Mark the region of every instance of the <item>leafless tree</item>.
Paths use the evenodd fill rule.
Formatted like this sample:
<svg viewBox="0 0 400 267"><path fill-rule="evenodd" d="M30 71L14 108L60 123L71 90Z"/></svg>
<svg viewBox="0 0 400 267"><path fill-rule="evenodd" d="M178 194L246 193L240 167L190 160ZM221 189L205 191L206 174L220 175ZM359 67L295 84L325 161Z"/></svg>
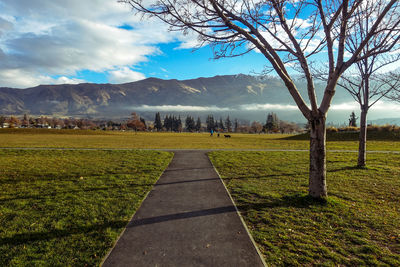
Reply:
<svg viewBox="0 0 400 267"><path fill-rule="evenodd" d="M378 70L389 64L393 58L399 58L396 56L391 59L387 58L378 59L376 54L370 58L366 58L360 62L357 62L357 69L353 72L347 72L342 77L338 84L348 91L359 105L361 113L360 118L359 149L357 167L366 167L366 155L367 133L367 115L371 107L384 97L389 95L393 88L387 80L388 74L378 73Z"/></svg>
<svg viewBox="0 0 400 267"><path fill-rule="evenodd" d="M376 54L389 52L394 48L384 45L387 38L393 38L395 44L399 38L398 29L400 17L398 13L400 8L397 0L373 0L374 6L366 5L367 0L270 0L266 1L252 0L120 0L120 2L127 3L140 14L156 17L169 25L172 31L197 32L200 45L208 44L212 46L215 58L238 56L255 50L263 54L271 67L283 81L301 112L311 125L310 136L310 161L309 194L318 198L327 196L326 177L326 117L340 77L344 71L357 62ZM359 19L367 19L364 9L374 8L376 16L368 32L361 36L357 49L348 59L345 55L348 34L353 30ZM318 106L311 64L316 60L328 62L327 81L322 100ZM299 93L290 70L294 64L301 70L307 85L309 105ZM378 33L386 37L365 55L361 53L365 46L373 41Z"/></svg>
<svg viewBox="0 0 400 267"><path fill-rule="evenodd" d="M376 32L373 38L363 48L360 53L361 60L354 62L356 63L345 72L337 83L348 91L359 105L361 113L360 118L359 151L357 165L363 168L366 164L367 119L368 110L377 102L390 93L394 89L384 80L385 74L382 74L385 68L400 60L400 52L399 48L396 44L397 40L394 36L387 35L387 31ZM347 38L345 49L349 55L354 55L364 39L365 40L382 6L374 1L366 1L360 11L354 14L356 20L351 32ZM385 47L389 51L386 53L373 53L377 46ZM391 21L393 18L390 17L385 19ZM392 16L397 15L392 12ZM392 33L396 34L396 30Z"/></svg>
<svg viewBox="0 0 400 267"><path fill-rule="evenodd" d="M387 89L390 89L390 93L386 95L386 98L400 103L400 69L396 69L398 70L392 71L390 72L385 75L381 76L380 81L385 85L383 86L390 87Z"/></svg>

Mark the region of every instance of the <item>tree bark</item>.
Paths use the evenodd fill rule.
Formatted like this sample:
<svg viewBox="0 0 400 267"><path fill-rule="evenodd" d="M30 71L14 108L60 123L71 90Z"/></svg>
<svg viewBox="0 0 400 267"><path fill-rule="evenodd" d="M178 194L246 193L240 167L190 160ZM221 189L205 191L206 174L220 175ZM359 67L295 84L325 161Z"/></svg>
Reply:
<svg viewBox="0 0 400 267"><path fill-rule="evenodd" d="M309 195L315 198L323 198L327 197L326 174L326 138L325 115L318 114L318 117L314 117L310 122L310 164L309 187Z"/></svg>
<svg viewBox="0 0 400 267"><path fill-rule="evenodd" d="M357 166L360 167L365 167L366 165L366 151L367 131L367 127L366 122L367 114L368 110L362 106L361 111L360 126L359 141L359 145L358 162Z"/></svg>

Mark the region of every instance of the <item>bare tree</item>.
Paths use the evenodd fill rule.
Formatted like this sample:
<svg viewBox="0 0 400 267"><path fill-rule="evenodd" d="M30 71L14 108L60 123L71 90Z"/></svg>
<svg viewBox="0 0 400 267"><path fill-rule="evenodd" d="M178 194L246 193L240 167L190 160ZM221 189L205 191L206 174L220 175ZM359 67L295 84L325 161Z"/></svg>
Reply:
<svg viewBox="0 0 400 267"><path fill-rule="evenodd" d="M371 107L384 97L389 95L390 92L394 89L389 82L386 75L377 73L379 69L393 62L394 58L397 60L398 56L390 58L392 59L386 58L378 59L377 55L375 55L370 58L366 58L360 62L357 62L357 70L354 72L347 72L345 77L344 75L338 84L348 91L359 105L361 113L360 118L359 149L357 167L366 167L366 161L367 127L367 115Z"/></svg>
<svg viewBox="0 0 400 267"><path fill-rule="evenodd" d="M400 59L399 47L397 45L398 39L389 37L396 37L388 35L386 31L380 31L375 34L373 38L362 49L359 56L362 59L358 61L341 77L338 84L347 90L359 105L361 113L360 118L359 151L357 165L363 168L366 164L367 123L367 115L370 108L390 92L392 88L386 84L380 73L386 67ZM360 11L354 14L356 19L351 31L347 37L345 49L351 55L356 53L368 33L381 9L383 3L372 1L366 1ZM377 45L387 49L389 53L375 53ZM392 13L385 19L391 21L393 17L397 13ZM398 29L394 29L393 34L397 34ZM382 27L386 26L385 22Z"/></svg>
<svg viewBox="0 0 400 267"><path fill-rule="evenodd" d="M399 102L400 102L400 69L398 69L398 70L390 72L385 75L381 76L381 77L380 81L386 86L390 88L390 94L387 94L386 97L387 98L394 101Z"/></svg>
<svg viewBox="0 0 400 267"><path fill-rule="evenodd" d="M378 33L382 34L397 41L399 37L397 30L400 16L398 14L399 5L397 0L373 0L376 17L368 32L362 38L354 54L345 60L345 50L347 38L359 18L356 14L360 13L361 19L366 19L363 9L372 7L365 5L366 0L271 0L267 1L245 0L157 0L150 1L133 0L119 0L126 3L139 13L156 17L169 25L172 31L193 32L198 34L199 45L210 44L213 48L215 58L238 56L256 50L264 55L270 66L283 81L301 112L311 125L310 136L310 161L309 194L314 197L327 197L326 176L326 117L340 77L346 69L366 57L390 51L392 47L378 45L367 54L361 55L362 49L373 40ZM328 62L328 78L322 100L318 106L311 65L314 60L323 60ZM309 105L299 93L289 68L294 64L299 68L307 83Z"/></svg>

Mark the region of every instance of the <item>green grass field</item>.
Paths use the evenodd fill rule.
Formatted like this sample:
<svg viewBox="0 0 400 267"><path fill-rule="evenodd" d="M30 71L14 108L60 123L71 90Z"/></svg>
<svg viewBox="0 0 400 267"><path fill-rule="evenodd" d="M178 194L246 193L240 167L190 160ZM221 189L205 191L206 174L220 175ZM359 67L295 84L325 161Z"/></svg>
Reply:
<svg viewBox="0 0 400 267"><path fill-rule="evenodd" d="M400 266L400 177L400 154L369 154L368 169L355 169L357 153L327 153L327 180L329 197L327 202L316 202L307 196L308 178L308 152L210 152L211 159L223 178L263 255L268 265L275 266Z"/></svg>
<svg viewBox="0 0 400 267"><path fill-rule="evenodd" d="M97 266L112 246L120 233L139 206L145 196L172 158L172 153L148 151L46 151L0 150L0 266Z"/></svg>
<svg viewBox="0 0 400 267"><path fill-rule="evenodd" d="M307 137L298 137L290 135L276 134L231 134L233 138L215 137L217 136L210 137L208 133L144 133L100 131L33 129L32 129L0 129L0 147L41 147L64 148L118 148L169 149L309 149L309 142ZM333 138L328 135L327 149L334 150L358 150L358 145L357 136L346 134L336 134L341 138ZM370 150L400 151L400 139L381 139L373 138L368 141L367 149Z"/></svg>
<svg viewBox="0 0 400 267"><path fill-rule="evenodd" d="M400 266L400 154L369 153L367 157L367 169L355 169L357 153L340 153L328 152L327 160L328 176L327 180L329 197L326 203L316 202L307 197L309 156L308 152L215 151L209 155L222 176L268 264L274 266L386 266ZM51 265L94 266L99 264L143 199L172 157L171 153L150 151L126 150L107 151L63 150L0 150L0 265ZM34 129L0 129L0 147L43 148L197 149L296 149L307 150L309 145L308 136L274 135L231 134L233 138L211 137L206 133L145 133ZM373 133L369 138L367 150L400 151L400 142L398 136ZM356 133L328 134L327 150L357 150L358 145Z"/></svg>

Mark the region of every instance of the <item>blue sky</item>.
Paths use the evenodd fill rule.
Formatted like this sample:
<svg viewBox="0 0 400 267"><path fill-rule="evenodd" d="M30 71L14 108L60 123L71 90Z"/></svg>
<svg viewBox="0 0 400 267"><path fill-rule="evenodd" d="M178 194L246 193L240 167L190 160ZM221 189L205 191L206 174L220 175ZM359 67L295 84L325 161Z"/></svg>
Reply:
<svg viewBox="0 0 400 267"><path fill-rule="evenodd" d="M44 84L81 83L85 82L100 83L122 83L131 82L151 77L166 79L191 79L201 77L211 77L216 75L261 73L267 61L261 54L253 52L241 57L213 60L211 47L204 47L194 52L191 51L197 45L197 37L192 34L184 35L179 32L169 32L166 25L155 19L142 20L140 16L135 16L128 6L119 3L115 0L93 0L89 1L75 0L0 0L0 87L26 88ZM380 103L378 108L398 114L398 108L389 107L384 103ZM355 109L354 103L346 103L344 107L338 106L338 109L345 110ZM300 19L297 23L302 27L307 27L308 21ZM316 45L311 42L311 48ZM273 38L269 37L273 44Z"/></svg>
<svg viewBox="0 0 400 267"><path fill-rule="evenodd" d="M0 0L0 71L0 87L8 87L25 88L43 84L78 83L84 82L105 83L121 83L134 81L150 77L156 77L164 79L188 79L240 73L249 74L261 72L266 62L262 55L254 52L241 57L213 60L211 47L204 47L193 52L197 40L195 35L184 35L178 32L169 32L166 25L156 20L142 20L131 12L130 8L114 1L106 0L85 1L77 0L64 1L60 0Z"/></svg>

